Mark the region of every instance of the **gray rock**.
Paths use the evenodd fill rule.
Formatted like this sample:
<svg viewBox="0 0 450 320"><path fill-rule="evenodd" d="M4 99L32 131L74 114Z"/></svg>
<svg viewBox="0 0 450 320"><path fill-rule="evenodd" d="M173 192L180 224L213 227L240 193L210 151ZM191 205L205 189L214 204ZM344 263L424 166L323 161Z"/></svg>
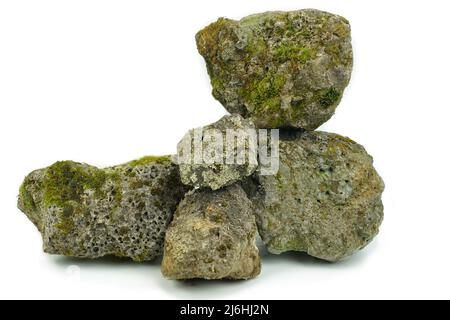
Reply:
<svg viewBox="0 0 450 320"><path fill-rule="evenodd" d="M314 130L329 119L333 115L351 76L353 59L349 21L339 16L312 9L289 12L270 12L249 16L238 21L221 18L198 33L196 37L198 50L205 59L212 84L214 97L222 103L229 112L238 113L246 117L251 117L258 128L299 128Z"/></svg>
<svg viewBox="0 0 450 320"><path fill-rule="evenodd" d="M280 170L276 176L261 176L255 175L254 180L245 184L246 188L255 207L260 235L271 253L278 254L289 251L301 251L318 258L330 261L336 261L347 257L366 246L378 233L383 217L383 207L381 196L384 189L384 184L372 165L372 157L368 155L362 146L347 138L335 134L322 132L288 133L282 137L280 144Z"/></svg>
<svg viewBox="0 0 450 320"><path fill-rule="evenodd" d="M247 279L256 277L260 272L260 260L256 243L257 229L251 203L240 186L235 185L216 191L204 189L189 193L179 206L173 220L166 234L162 272L165 277L171 279Z"/></svg>
<svg viewBox="0 0 450 320"><path fill-rule="evenodd" d="M42 235L44 252L82 258L97 258L109 255L123 257L129 257L137 261L151 260L161 255L165 231L175 209L187 190L180 180L177 166L171 163L170 157L146 157L120 166L104 169L99 169L91 166L70 161L58 162L48 168L35 171L26 177L20 189L18 206L38 228Z"/></svg>
<svg viewBox="0 0 450 320"><path fill-rule="evenodd" d="M251 137L247 129L255 129L254 124L249 120L245 120L239 115L231 115L224 117L215 123L202 128L191 130L178 145L178 151L177 160L180 170L181 178L184 184L198 188L205 187L216 190L234 183L254 173L258 166L256 149L252 154L254 156L249 156L251 150L249 149ZM230 130L234 132L233 144L227 143L228 139L233 136ZM195 148L198 144L201 148ZM242 162L237 160L242 158Z"/></svg>

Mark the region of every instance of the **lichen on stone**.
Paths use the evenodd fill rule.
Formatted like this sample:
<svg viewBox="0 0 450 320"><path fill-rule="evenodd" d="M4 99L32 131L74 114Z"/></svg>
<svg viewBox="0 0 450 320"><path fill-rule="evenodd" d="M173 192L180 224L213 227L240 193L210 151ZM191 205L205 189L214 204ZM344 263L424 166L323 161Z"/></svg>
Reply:
<svg viewBox="0 0 450 320"><path fill-rule="evenodd" d="M201 128L190 130L181 141L178 146L177 162L179 166L182 182L196 188L208 188L216 190L234 183L254 173L258 166L256 150L255 151L256 144L252 139L252 134L255 128L253 123L249 120L244 119L239 115L229 115L224 117L215 123Z"/></svg>
<svg viewBox="0 0 450 320"><path fill-rule="evenodd" d="M258 128L299 128L314 130L329 119L333 114L350 79L353 61L349 23L345 18L318 10L308 9L289 12L270 12L248 16L239 21L222 18L198 32L196 37L198 50L205 59L213 88L213 94L225 107L229 112L252 118Z"/></svg>
<svg viewBox="0 0 450 320"><path fill-rule="evenodd" d="M26 177L20 189L18 206L38 228L42 235L44 251L48 253L84 258L96 258L107 256L129 257L137 261L149 261L161 255L165 231L178 203L188 189L180 181L177 166L170 162L170 157L146 157L120 166L103 169L71 161L58 162L47 168L34 171Z"/></svg>
<svg viewBox="0 0 450 320"><path fill-rule="evenodd" d="M260 235L271 253L278 254L289 251L301 251L318 258L330 261L337 261L349 256L363 248L377 235L383 219L383 207L381 196L384 189L383 181L373 167L372 158L363 147L350 139L335 134L322 132L290 132L282 133L280 144L280 169L277 175L271 176L256 175L243 184L254 204Z"/></svg>
<svg viewBox="0 0 450 320"><path fill-rule="evenodd" d="M162 273L166 278L179 280L184 279L250 279L260 274L261 264L256 243L257 230L251 203L242 188L236 184L216 191L206 189L191 191L180 204L175 214L174 219L167 232L165 240L164 255L162 265Z"/></svg>

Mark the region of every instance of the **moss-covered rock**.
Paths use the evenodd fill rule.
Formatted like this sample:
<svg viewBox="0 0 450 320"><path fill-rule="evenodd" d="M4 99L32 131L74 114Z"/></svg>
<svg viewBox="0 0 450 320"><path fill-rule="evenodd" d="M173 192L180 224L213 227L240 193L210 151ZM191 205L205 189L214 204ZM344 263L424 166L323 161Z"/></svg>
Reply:
<svg viewBox="0 0 450 320"><path fill-rule="evenodd" d="M47 168L34 171L26 177L20 189L18 206L38 228L42 235L44 251L48 253L84 258L96 258L109 255L123 257L129 257L137 261L151 260L161 255L165 230L179 201L188 189L181 183L177 166L171 163L170 157L146 157L126 164L104 169L70 161L58 162Z"/></svg>
<svg viewBox="0 0 450 320"><path fill-rule="evenodd" d="M350 79L353 61L350 30L350 26L347 20L339 16L316 10L310 9L290 12L271 12L249 16L239 21L222 18L199 32L196 37L199 52L205 59L213 88L213 94L225 107L230 113L238 113L246 117L251 117L259 128L299 128L314 130L329 119L333 114Z"/></svg>
<svg viewBox="0 0 450 320"><path fill-rule="evenodd" d="M251 203L240 186L234 185L215 191L203 189L190 192L180 204L175 214L174 219L167 232L165 240L164 255L162 266L162 272L165 277L171 279L247 279L256 277L260 273L261 264L256 243L257 230Z"/></svg>
<svg viewBox="0 0 450 320"><path fill-rule="evenodd" d="M322 132L287 133L283 132L280 144L280 168L278 174L273 176L258 176L244 184L255 207L260 235L271 253L278 254L289 251L301 251L318 258L330 261L336 261L349 256L364 247L377 235L383 219L383 207L381 196L384 189L384 183L372 165L372 157L368 155L362 146L347 138L335 134Z"/></svg>

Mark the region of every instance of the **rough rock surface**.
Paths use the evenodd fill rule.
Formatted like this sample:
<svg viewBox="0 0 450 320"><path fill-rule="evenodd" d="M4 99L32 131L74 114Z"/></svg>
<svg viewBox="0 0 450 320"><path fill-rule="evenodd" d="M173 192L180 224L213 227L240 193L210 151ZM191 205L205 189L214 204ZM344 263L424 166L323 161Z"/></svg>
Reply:
<svg viewBox="0 0 450 320"><path fill-rule="evenodd" d="M255 129L254 124L249 120L244 119L239 115L232 115L224 117L217 122L208 126L198 129L191 130L178 145L178 153L177 158L183 183L197 188L206 187L216 190L234 183L254 173L258 166L256 151L252 162L249 156L250 135L248 133L247 129ZM231 148L227 148L227 131L229 134L232 129L236 135L233 139L233 143ZM201 132L199 141L200 149L194 149L196 132ZM213 137L215 133L221 134L221 143L205 137ZM186 152L190 154L189 161L183 160ZM241 154L243 161L239 162L237 160ZM185 146L191 146L191 148L185 148ZM195 160L200 158L200 162Z"/></svg>
<svg viewBox="0 0 450 320"><path fill-rule="evenodd" d="M260 272L260 259L256 245L257 229L251 203L242 188L238 184L216 191L204 189L190 192L180 204L166 235L165 241L164 256L162 264L162 272L165 277L171 279L247 279L256 277Z"/></svg>
<svg viewBox="0 0 450 320"><path fill-rule="evenodd" d="M151 260L161 255L164 237L167 226L178 203L187 191L186 187L182 185L176 165L172 164L169 157L146 157L120 166L104 169L99 169L91 166L70 161L58 162L48 168L35 171L26 177L20 191L18 206L38 228L42 235L44 251L48 253L84 258L96 258L109 255L132 258L137 261Z"/></svg>
<svg viewBox="0 0 450 320"><path fill-rule="evenodd" d="M354 253L368 244L377 234L383 219L383 208L381 197L385 185L372 165L372 157L368 155L362 146L347 138L335 134L322 132L297 133L283 134L280 144L280 170L276 176L255 176L253 183L246 184L248 193L256 208L259 232L270 252L277 254L288 251L301 251L315 257L330 261L337 261Z"/></svg>
<svg viewBox="0 0 450 320"><path fill-rule="evenodd" d="M350 26L347 20L339 16L316 10L309 9L292 12L271 12L249 16L239 21L222 18L199 32L196 37L198 50L205 59L213 88L213 94L225 107L230 113L238 113L246 117L251 117L259 128L269 128L290 127L311 130L315 129L325 122L333 115L351 76L353 60L350 31Z"/></svg>

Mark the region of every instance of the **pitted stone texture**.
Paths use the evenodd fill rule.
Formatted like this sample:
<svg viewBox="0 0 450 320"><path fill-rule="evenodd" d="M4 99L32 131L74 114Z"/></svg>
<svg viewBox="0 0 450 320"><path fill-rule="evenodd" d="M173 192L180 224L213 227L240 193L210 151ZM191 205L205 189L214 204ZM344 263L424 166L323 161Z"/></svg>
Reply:
<svg viewBox="0 0 450 320"><path fill-rule="evenodd" d="M362 146L347 138L335 134L322 132L283 134L280 144L280 170L276 176L255 176L254 184L250 183L246 187L252 186L257 188L247 188L257 212L257 219L260 235L271 253L278 254L289 251L301 251L318 258L330 261L336 261L347 257L366 246L378 233L383 219L383 207L381 196L384 189L384 183L372 165L373 161Z"/></svg>
<svg viewBox="0 0 450 320"><path fill-rule="evenodd" d="M235 185L216 191L204 189L189 193L179 206L173 220L166 234L162 272L167 279L247 279L256 277L260 272L261 265L256 242L257 229L251 203L240 186Z"/></svg>
<svg viewBox="0 0 450 320"><path fill-rule="evenodd" d="M308 9L291 12L270 12L248 16L239 21L222 18L199 32L196 37L198 50L205 59L212 84L214 97L221 102L230 113L238 113L246 117L251 117L258 128L301 128L312 131L332 117L351 76L353 57L349 22L345 18L318 10Z"/></svg>
<svg viewBox="0 0 450 320"><path fill-rule="evenodd" d="M254 173L258 166L256 149L250 149L251 139L251 134L248 130L253 130L253 134L255 127L251 121L243 118L239 115L230 115L224 117L216 123L197 129L191 130L178 145L178 153L177 157L180 170L181 178L184 184L199 188L206 187L215 190L232 184ZM214 136L214 132L218 134L222 141L218 144L216 140L205 138ZM232 147L227 149L227 140L234 136ZM183 160L186 150L190 154L189 161ZM201 133L199 143L195 142L196 132ZM216 155L224 155L219 157L215 160ZM198 144L202 148L195 149ZM201 159L200 163L196 162L196 159ZM251 154L255 155L251 161ZM239 158L244 160L239 162ZM256 141L253 146L256 147ZM189 146L192 148L185 148Z"/></svg>
<svg viewBox="0 0 450 320"><path fill-rule="evenodd" d="M20 191L18 206L38 228L42 235L44 252L82 258L96 258L107 256L129 257L137 261L149 261L161 255L165 232L178 203L187 191L180 180L177 166L171 163L170 157L147 157L122 165L105 169L100 169L87 165L70 161L58 162L48 168L35 171L26 177Z"/></svg>

